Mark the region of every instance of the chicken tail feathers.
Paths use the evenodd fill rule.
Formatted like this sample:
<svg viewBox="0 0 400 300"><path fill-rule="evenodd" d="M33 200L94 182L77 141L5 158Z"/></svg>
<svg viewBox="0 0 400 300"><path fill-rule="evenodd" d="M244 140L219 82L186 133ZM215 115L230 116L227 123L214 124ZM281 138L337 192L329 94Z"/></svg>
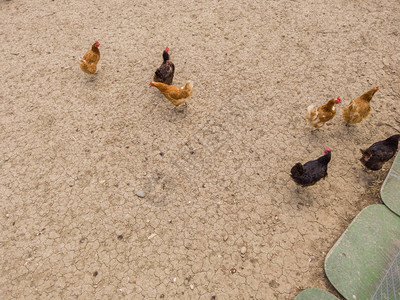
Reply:
<svg viewBox="0 0 400 300"><path fill-rule="evenodd" d="M307 110L308 114L316 114L317 110L317 107L314 105L312 104L308 106Z"/></svg>
<svg viewBox="0 0 400 300"><path fill-rule="evenodd" d="M193 82L189 80L189 81L186 82L185 87L185 88L192 89L193 89Z"/></svg>
<svg viewBox="0 0 400 300"><path fill-rule="evenodd" d="M307 111L307 115L305 117L307 120L311 122L316 120L318 115L317 111L317 107L314 105L310 105L309 107L308 105Z"/></svg>
<svg viewBox="0 0 400 300"><path fill-rule="evenodd" d="M96 71L96 65L89 65L86 61L80 60L79 63L79 65L82 71L89 74L94 74Z"/></svg>
<svg viewBox="0 0 400 300"><path fill-rule="evenodd" d="M291 172L291 177L299 177L304 174L304 169L301 163L297 163L292 167Z"/></svg>

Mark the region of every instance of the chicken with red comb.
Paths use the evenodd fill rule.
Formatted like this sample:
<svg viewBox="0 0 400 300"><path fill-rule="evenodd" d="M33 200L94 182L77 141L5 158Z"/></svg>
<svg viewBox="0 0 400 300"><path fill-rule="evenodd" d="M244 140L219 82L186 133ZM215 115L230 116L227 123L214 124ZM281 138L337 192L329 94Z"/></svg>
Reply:
<svg viewBox="0 0 400 300"><path fill-rule="evenodd" d="M335 105L341 103L341 100L338 96L336 99L332 99L330 100L325 104L319 107L317 107L313 105L308 106L307 111L307 115L304 117L307 119L311 126L315 128L321 128L325 123L329 121L335 116L336 112L336 110Z"/></svg>
<svg viewBox="0 0 400 300"><path fill-rule="evenodd" d="M95 73L97 69L97 65L100 58L100 52L98 47L100 46L99 42L95 40L95 42L92 46L91 50L87 51L83 57L81 57L78 63L82 71L89 74L93 74Z"/></svg>
<svg viewBox="0 0 400 300"><path fill-rule="evenodd" d="M172 84L173 79L174 75L175 67L171 60L170 61L169 49L167 46L163 52L163 62L161 65L155 72L153 79L154 82L160 82L168 85Z"/></svg>
<svg viewBox="0 0 400 300"><path fill-rule="evenodd" d="M365 93L359 97L353 99L348 106L343 109L343 118L346 124L355 124L360 122L369 115L370 111L371 111L370 102L375 93L378 91L379 87L378 86Z"/></svg>
<svg viewBox="0 0 400 300"><path fill-rule="evenodd" d="M315 160L310 161L302 165L301 163L297 163L292 167L291 172L291 176L295 183L302 186L309 186L314 184L323 178L327 176L327 171L328 165L331 159L331 148L325 148L324 155Z"/></svg>
<svg viewBox="0 0 400 300"><path fill-rule="evenodd" d="M185 86L182 87L169 85L159 82L152 82L154 81L150 82L150 86L156 87L162 94L176 106L186 103L186 98L190 97L192 95L193 91L193 84L191 81L187 81L185 85Z"/></svg>

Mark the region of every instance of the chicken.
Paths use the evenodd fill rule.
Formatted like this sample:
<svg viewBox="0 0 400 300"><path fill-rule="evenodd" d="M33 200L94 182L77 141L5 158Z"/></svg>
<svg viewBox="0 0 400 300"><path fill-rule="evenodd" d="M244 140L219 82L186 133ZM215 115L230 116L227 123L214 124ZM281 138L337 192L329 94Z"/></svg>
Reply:
<svg viewBox="0 0 400 300"><path fill-rule="evenodd" d="M318 108L314 105L312 105L308 106L307 110L308 112L305 118L309 121L310 125L316 128L321 128L324 124L330 120L335 116L336 112L335 104L340 104L341 100L338 96L337 99L333 99L329 100L326 104L319 107Z"/></svg>
<svg viewBox="0 0 400 300"><path fill-rule="evenodd" d="M173 63L170 60L169 52L169 48L167 46L163 52L163 62L160 67L156 70L153 80L155 82L162 82L162 83L170 85L171 84L173 80L175 67Z"/></svg>
<svg viewBox="0 0 400 300"><path fill-rule="evenodd" d="M79 63L81 70L86 73L90 74L94 74L96 71L98 62L100 58L100 52L98 48L100 45L98 41L94 41L96 42L92 45L91 51L90 49L84 56L80 58Z"/></svg>
<svg viewBox="0 0 400 300"><path fill-rule="evenodd" d="M325 148L324 155L315 160L307 162L303 166L300 162L294 165L291 170L291 176L294 181L298 184L302 186L309 186L314 184L322 178L327 177L327 166L331 159L331 148Z"/></svg>
<svg viewBox="0 0 400 300"><path fill-rule="evenodd" d="M374 94L378 91L379 87L377 87L370 90L359 97L353 99L347 107L343 109L343 117L344 121L348 124L353 124L361 122L365 118L369 115L371 109L370 106L370 102Z"/></svg>
<svg viewBox="0 0 400 300"><path fill-rule="evenodd" d="M385 162L391 159L395 154L398 148L400 138L400 134L397 134L390 137L385 140L377 142L371 145L368 149L364 150L360 149L362 156L360 160L363 165L367 168L371 170L380 170Z"/></svg>
<svg viewBox="0 0 400 300"><path fill-rule="evenodd" d="M159 89L164 96L169 100L176 106L178 106L184 103L186 103L186 99L184 98L187 98L191 96L193 91L193 84L191 81L187 81L184 87L175 86L171 86L160 82L152 82L154 81L150 82L150 86L153 86Z"/></svg>

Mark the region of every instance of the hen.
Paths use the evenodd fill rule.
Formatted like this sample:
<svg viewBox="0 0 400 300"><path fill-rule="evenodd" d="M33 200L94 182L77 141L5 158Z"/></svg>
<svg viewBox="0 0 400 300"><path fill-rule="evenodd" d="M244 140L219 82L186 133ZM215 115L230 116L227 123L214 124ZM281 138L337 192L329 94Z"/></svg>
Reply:
<svg viewBox="0 0 400 300"><path fill-rule="evenodd" d="M338 96L337 99L333 99L329 100L326 104L319 107L318 108L314 105L312 105L308 106L307 110L308 112L305 118L309 121L310 125L316 128L321 128L324 124L330 120L335 116L336 112L335 104L340 104L341 100Z"/></svg>
<svg viewBox="0 0 400 300"><path fill-rule="evenodd" d="M161 93L176 106L178 106L184 103L186 103L186 99L184 98L187 98L191 96L193 92L193 84L191 81L187 81L184 87L175 86L171 86L160 82L152 82L154 81L150 82L150 86L153 86L160 90Z"/></svg>
<svg viewBox="0 0 400 300"><path fill-rule="evenodd" d="M371 145L368 149L364 150L360 149L362 156L360 160L363 165L367 168L371 170L380 170L385 162L389 161L393 157L397 150L400 138L400 134L397 134L390 137L385 140L377 142Z"/></svg>
<svg viewBox="0 0 400 300"><path fill-rule="evenodd" d="M155 82L162 82L162 83L170 85L171 84L173 80L175 67L173 63L170 60L169 52L169 48L167 46L163 52L163 62L160 67L156 70L153 80Z"/></svg>
<svg viewBox="0 0 400 300"><path fill-rule="evenodd" d="M344 121L348 124L353 124L361 122L365 118L369 115L371 109L370 102L374 94L378 91L379 87L377 87L370 90L359 97L352 100L348 106L343 109L343 117Z"/></svg>
<svg viewBox="0 0 400 300"><path fill-rule="evenodd" d="M98 41L94 41L96 42L92 45L91 51L90 49L84 56L80 58L79 63L81 70L86 73L90 74L94 74L96 71L98 62L100 58L100 52L98 48L100 45Z"/></svg>
<svg viewBox="0 0 400 300"><path fill-rule="evenodd" d="M303 166L300 162L294 165L291 170L291 176L294 181L298 184L302 186L309 186L314 184L322 178L327 177L327 166L331 159L331 149L325 148L324 155L315 160L307 162Z"/></svg>

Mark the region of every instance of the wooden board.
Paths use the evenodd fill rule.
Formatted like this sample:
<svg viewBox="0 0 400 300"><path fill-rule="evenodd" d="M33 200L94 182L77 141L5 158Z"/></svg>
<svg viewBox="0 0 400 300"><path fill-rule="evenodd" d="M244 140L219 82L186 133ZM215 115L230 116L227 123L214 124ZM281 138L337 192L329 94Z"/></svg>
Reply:
<svg viewBox="0 0 400 300"><path fill-rule="evenodd" d="M335 288L347 299L369 299L374 295L391 264L400 250L400 218L384 205L371 205L360 212L329 252L325 260L325 271L328 278Z"/></svg>
<svg viewBox="0 0 400 300"><path fill-rule="evenodd" d="M332 294L324 290L316 288L310 288L303 291L299 294L298 294L294 300L340 300Z"/></svg>
<svg viewBox="0 0 400 300"><path fill-rule="evenodd" d="M381 191L381 197L386 206L387 206L398 215L400 216L400 151L396 157L388 174L382 186Z"/></svg>

